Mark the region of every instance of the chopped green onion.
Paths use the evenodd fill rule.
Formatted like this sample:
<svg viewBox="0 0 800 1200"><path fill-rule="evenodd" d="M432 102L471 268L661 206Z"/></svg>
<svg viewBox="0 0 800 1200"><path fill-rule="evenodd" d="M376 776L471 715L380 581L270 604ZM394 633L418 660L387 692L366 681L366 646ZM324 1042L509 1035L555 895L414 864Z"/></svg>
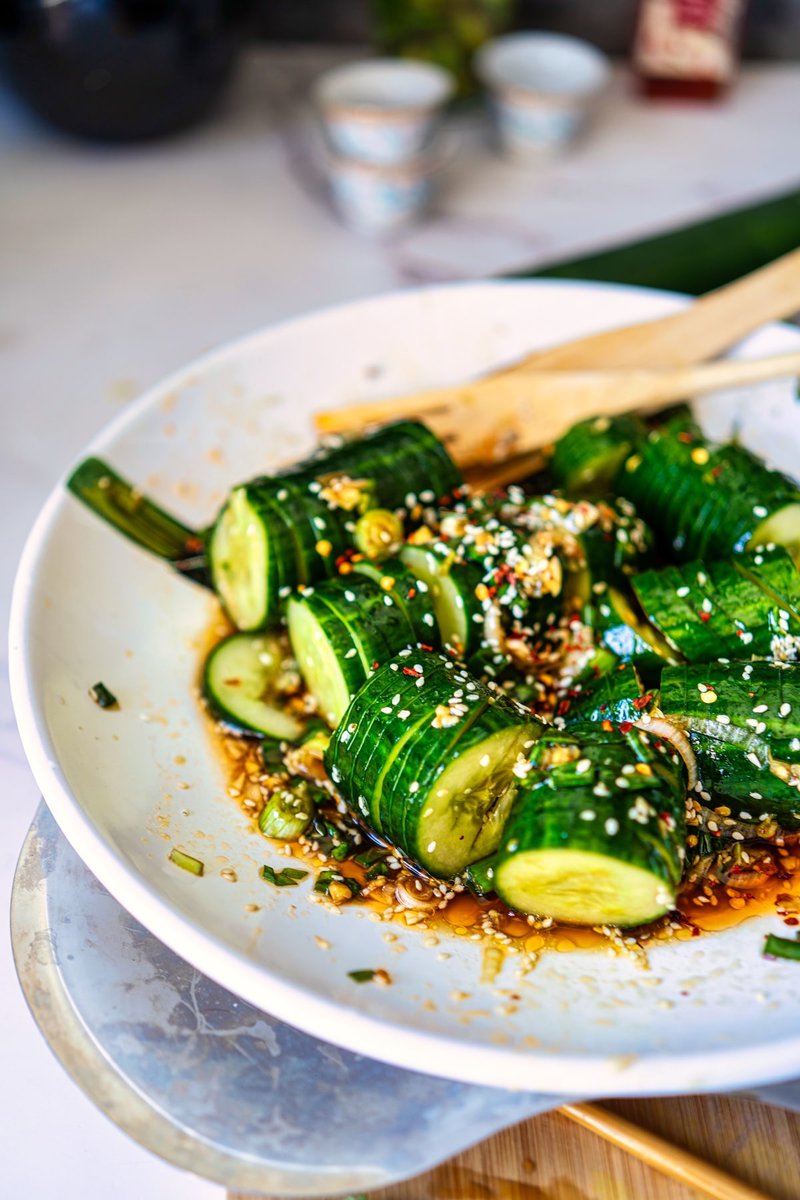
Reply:
<svg viewBox="0 0 800 1200"><path fill-rule="evenodd" d="M355 856L354 861L359 865L366 868L371 867L380 862L387 857L389 852L386 848L378 846L372 846L365 851Z"/></svg>
<svg viewBox="0 0 800 1200"><path fill-rule="evenodd" d="M287 867L277 872L270 866L265 864L262 868L260 874L264 880L278 887L298 886L296 885L309 874L307 871Z"/></svg>
<svg viewBox="0 0 800 1200"><path fill-rule="evenodd" d="M288 785L280 787L273 792L258 819L259 829L266 837L289 841L295 840L307 831L312 821L316 806L315 798L311 788L305 780L298 778L290 781Z"/></svg>
<svg viewBox="0 0 800 1200"><path fill-rule="evenodd" d="M369 510L360 517L355 527L354 538L357 549L368 558L375 560L381 560L396 554L403 544L404 532L402 521L395 513L387 509L377 508Z"/></svg>
<svg viewBox="0 0 800 1200"><path fill-rule="evenodd" d="M204 863L200 860L174 847L169 854L169 860L179 867L198 877L204 875Z"/></svg>
<svg viewBox="0 0 800 1200"><path fill-rule="evenodd" d="M89 695L101 709L106 709L119 708L119 704L116 696L108 689L104 683L98 682L89 689Z"/></svg>
<svg viewBox="0 0 800 1200"><path fill-rule="evenodd" d="M791 960L800 960L800 941L787 939L770 933L765 940L763 951L765 957L777 958Z"/></svg>
<svg viewBox="0 0 800 1200"><path fill-rule="evenodd" d="M284 769L284 752L280 741L273 738L267 738L261 744L261 753L263 764L267 770L274 773L278 773Z"/></svg>
<svg viewBox="0 0 800 1200"><path fill-rule="evenodd" d="M348 977L356 983L363 983L370 982L375 978L376 972L371 969L361 969L348 972Z"/></svg>
<svg viewBox="0 0 800 1200"><path fill-rule="evenodd" d="M352 848L349 842L342 842L331 851L331 857L337 861L342 861L349 857Z"/></svg>

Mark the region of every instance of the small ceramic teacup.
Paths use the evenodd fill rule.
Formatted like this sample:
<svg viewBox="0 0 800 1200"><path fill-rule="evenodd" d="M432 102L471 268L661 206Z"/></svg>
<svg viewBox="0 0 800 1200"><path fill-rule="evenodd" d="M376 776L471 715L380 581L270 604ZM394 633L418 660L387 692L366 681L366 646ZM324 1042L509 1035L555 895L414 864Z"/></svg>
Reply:
<svg viewBox="0 0 800 1200"><path fill-rule="evenodd" d="M346 225L359 232L377 236L397 231L412 223L428 206L432 192L433 174L440 163L440 158L422 155L400 164L386 164L368 163L329 152L327 170L332 197L338 212Z"/></svg>
<svg viewBox="0 0 800 1200"><path fill-rule="evenodd" d="M523 161L535 160L566 145L580 132L587 118L592 102L607 83L610 69L607 57L589 43L563 35L531 32L505 35L487 43L479 50L475 60L476 73L491 93L501 151L510 157Z"/></svg>
<svg viewBox="0 0 800 1200"><path fill-rule="evenodd" d="M411 60L377 58L346 65L326 73L316 81L313 92L330 144L339 155L375 164L395 164L407 161L420 153L430 137L439 112L454 90L454 81L449 72L432 64Z"/></svg>

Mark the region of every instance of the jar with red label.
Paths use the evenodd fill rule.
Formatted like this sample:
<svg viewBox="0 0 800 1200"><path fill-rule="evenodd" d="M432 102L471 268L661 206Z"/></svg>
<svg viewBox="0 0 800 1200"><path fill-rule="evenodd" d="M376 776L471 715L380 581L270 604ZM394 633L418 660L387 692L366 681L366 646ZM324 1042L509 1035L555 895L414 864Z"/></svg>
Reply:
<svg viewBox="0 0 800 1200"><path fill-rule="evenodd" d="M642 91L648 96L696 99L713 99L723 94L733 80L738 66L741 31L747 0L641 0L633 54L634 66Z"/></svg>

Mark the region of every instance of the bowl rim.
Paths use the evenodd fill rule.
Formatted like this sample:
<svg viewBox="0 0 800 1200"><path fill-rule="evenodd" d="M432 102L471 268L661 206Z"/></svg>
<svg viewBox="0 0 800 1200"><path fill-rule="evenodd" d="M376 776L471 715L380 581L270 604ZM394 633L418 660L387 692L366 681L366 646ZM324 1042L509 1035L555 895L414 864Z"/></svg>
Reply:
<svg viewBox="0 0 800 1200"><path fill-rule="evenodd" d="M9 671L14 712L30 769L63 833L107 890L162 941L188 962L204 961L201 969L217 982L263 1008L264 980L269 981L272 1014L312 1033L331 1028L331 1013L337 1012L336 1044L410 1070L473 1083L494 1079L495 1085L530 1091L532 1086L555 1095L583 1094L587 1086L597 1095L664 1095L750 1086L785 1080L800 1064L800 1033L768 1045L718 1046L703 1052L666 1053L654 1051L627 1063L607 1054L569 1053L480 1045L465 1046L437 1033L415 1028L347 1006L336 1006L306 985L286 981L281 975L254 961L187 913L174 909L101 833L80 805L58 763L56 752L36 703L27 638L36 596L36 576L44 561L58 511L69 498L64 485L74 463L61 476L42 507L26 540L14 581L9 632ZM501 288L554 290L588 289L662 298L676 312L694 299L677 292L595 281L510 279L506 280L469 280L385 293L316 310L276 322L229 341L167 374L101 429L82 450L76 461L107 449L169 391L184 383L188 377L233 359L268 334L277 335L313 324L321 315L346 311L357 317L360 309L391 303L399 296ZM788 328L797 337L797 329L773 321L763 329ZM213 967L206 962L209 944L214 948ZM298 1010L301 996L304 1015L301 1023ZM643 1092L643 1068L648 1082Z"/></svg>

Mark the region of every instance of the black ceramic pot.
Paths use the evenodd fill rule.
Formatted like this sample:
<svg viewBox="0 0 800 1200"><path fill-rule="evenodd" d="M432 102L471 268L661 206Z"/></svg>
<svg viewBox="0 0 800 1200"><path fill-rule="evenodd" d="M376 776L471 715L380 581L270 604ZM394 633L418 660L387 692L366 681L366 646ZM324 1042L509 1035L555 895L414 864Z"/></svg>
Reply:
<svg viewBox="0 0 800 1200"><path fill-rule="evenodd" d="M252 0L2 0L2 60L5 76L15 90L38 114L65 130L91 138L123 140L150 138L174 132L200 119L215 103L229 79L235 56L249 30Z"/></svg>

